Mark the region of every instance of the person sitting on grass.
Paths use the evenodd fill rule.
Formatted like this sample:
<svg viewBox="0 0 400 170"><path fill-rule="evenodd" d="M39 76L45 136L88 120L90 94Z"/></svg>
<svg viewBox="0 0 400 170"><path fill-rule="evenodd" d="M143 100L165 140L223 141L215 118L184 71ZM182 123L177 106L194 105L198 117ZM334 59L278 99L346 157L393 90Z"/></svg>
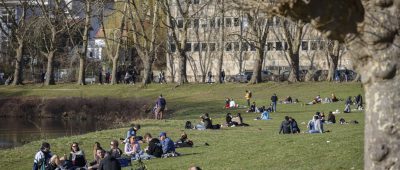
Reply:
<svg viewBox="0 0 400 170"><path fill-rule="evenodd" d="M96 159L90 163L89 164L88 169L91 170L97 170L99 166L102 159L104 159L105 155L105 150L104 150L100 147L96 149Z"/></svg>
<svg viewBox="0 0 400 170"><path fill-rule="evenodd" d="M293 103L293 101L291 97L292 96L287 96L285 100L284 99L283 104L289 104Z"/></svg>
<svg viewBox="0 0 400 170"><path fill-rule="evenodd" d="M336 121L335 116L332 112L331 110L328 114L328 121L327 119L328 124L332 124L336 123Z"/></svg>
<svg viewBox="0 0 400 170"><path fill-rule="evenodd" d="M249 125L243 122L243 117L242 119L241 113L237 113L237 116L232 119L232 121L237 123L237 126L249 126Z"/></svg>
<svg viewBox="0 0 400 170"><path fill-rule="evenodd" d="M229 107L232 108L236 108L237 106L237 105L234 99L232 97L230 100L230 103Z"/></svg>
<svg viewBox="0 0 400 170"><path fill-rule="evenodd" d="M78 144L77 142L73 142L71 145L70 149L71 151L69 156L69 160L72 162L72 166L75 168L81 168L85 166L86 166L86 161L84 151L80 149Z"/></svg>
<svg viewBox="0 0 400 170"><path fill-rule="evenodd" d="M307 104L307 105L311 105L321 103L322 99L321 99L320 95L318 95L313 99L314 100L308 103Z"/></svg>
<svg viewBox="0 0 400 170"><path fill-rule="evenodd" d="M145 150L147 154L151 157L152 156L158 158L160 158L162 155L163 154L162 145L159 139L155 138L154 139L150 133L146 133L144 137L145 141L148 143L148 147Z"/></svg>
<svg viewBox="0 0 400 170"><path fill-rule="evenodd" d="M263 120L268 120L272 119L270 118L268 109L264 109L265 107L266 106L262 106L260 110L262 110L261 115L261 116L256 119Z"/></svg>
<svg viewBox="0 0 400 170"><path fill-rule="evenodd" d="M289 116L289 121L291 124L292 129L292 133L300 133L300 128L298 126L297 122L294 118L290 117Z"/></svg>
<svg viewBox="0 0 400 170"><path fill-rule="evenodd" d="M104 157L100 162L98 170L121 170L121 165L120 163L115 157L111 156L111 154L107 152L106 152Z"/></svg>
<svg viewBox="0 0 400 170"><path fill-rule="evenodd" d="M142 151L139 143L135 136L131 136L129 139L129 143L126 143L125 146L124 150L125 154L131 157L131 160L146 159L148 159L146 155L143 155L144 152Z"/></svg>
<svg viewBox="0 0 400 170"><path fill-rule="evenodd" d="M67 169L69 168L65 166L65 157L60 158L58 155L53 155L50 159L50 161L48 167L47 166L46 170L62 170Z"/></svg>
<svg viewBox="0 0 400 170"><path fill-rule="evenodd" d="M135 136L135 139L139 141L143 139L143 137L139 136L137 136L137 131L140 130L141 127L140 124L132 124L130 129L127 132L126 138L125 139L123 143L127 143L129 142L129 138L132 136Z"/></svg>
<svg viewBox="0 0 400 170"><path fill-rule="evenodd" d="M211 129L213 128L212 122L211 118L210 118L208 113L206 113L202 116L200 116L201 120L201 123L196 125L195 128L196 129L200 130Z"/></svg>
<svg viewBox="0 0 400 170"><path fill-rule="evenodd" d="M319 118L318 115L314 115L313 119L309 121L308 125L309 133L324 133L323 124Z"/></svg>
<svg viewBox="0 0 400 170"><path fill-rule="evenodd" d="M51 157L52 157L52 154L50 150L50 144L46 142L43 142L40 149L35 155L33 167L32 169L35 170L39 170L47 166L49 162Z"/></svg>
<svg viewBox="0 0 400 170"><path fill-rule="evenodd" d="M336 102L339 101L335 94L333 92L331 95L331 100L332 102Z"/></svg>
<svg viewBox="0 0 400 170"><path fill-rule="evenodd" d="M184 132L183 131L179 140L175 142L175 146L176 148L187 147L193 147L193 141L189 140L186 133Z"/></svg>
<svg viewBox="0 0 400 170"><path fill-rule="evenodd" d="M231 108L230 107L230 100L231 99L227 98L225 100L225 109Z"/></svg>
<svg viewBox="0 0 400 170"><path fill-rule="evenodd" d="M249 112L256 112L257 108L256 109L256 104L254 101L250 106L249 110L246 111Z"/></svg>
<svg viewBox="0 0 400 170"><path fill-rule="evenodd" d="M159 136L160 141L161 141L163 153L162 157L164 158L169 157L173 157L181 155L175 151L175 145L173 141L168 137L167 136L166 132L161 132Z"/></svg>
<svg viewBox="0 0 400 170"><path fill-rule="evenodd" d="M121 149L117 146L119 146L119 144L117 140L114 140L110 142L110 146L111 148L109 152L111 153L109 154L115 158L120 158L123 153Z"/></svg>
<svg viewBox="0 0 400 170"><path fill-rule="evenodd" d="M227 113L226 118L226 126L228 127L232 127L237 126L237 123L232 121L232 117L233 118L231 114L232 113Z"/></svg>
<svg viewBox="0 0 400 170"><path fill-rule="evenodd" d="M281 122L279 134L283 133L284 134L291 134L292 132L292 125L290 121L289 120L289 116L285 116L283 121Z"/></svg>

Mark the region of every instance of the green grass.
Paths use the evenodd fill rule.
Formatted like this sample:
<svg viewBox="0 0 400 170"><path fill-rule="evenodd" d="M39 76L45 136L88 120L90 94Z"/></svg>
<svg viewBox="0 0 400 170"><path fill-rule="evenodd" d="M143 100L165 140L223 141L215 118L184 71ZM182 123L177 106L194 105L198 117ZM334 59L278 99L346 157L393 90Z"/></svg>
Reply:
<svg viewBox="0 0 400 170"><path fill-rule="evenodd" d="M347 120L356 120L361 123L357 125L325 125L325 130L331 130L331 133L316 134L278 135L278 128L285 114L294 117L299 124L302 131L306 131L306 125L301 123L309 120L316 111L328 112L338 109L342 111L344 107L343 102L305 106L304 103L311 101L318 93L322 97L329 97L332 92L341 99L363 93L361 85L357 83L327 83L298 83L294 84L280 83L266 83L249 86L245 84L226 84L222 85L194 84L177 87L173 84L161 85L151 85L145 88L121 85L112 86L88 85L90 86L60 85L47 87L33 86L9 87L0 87L0 96L44 96L48 97L65 96L80 96L85 97L104 96L128 98L133 97L155 99L161 93L166 97L169 116L167 120L158 121L152 120L141 120L135 122L142 124L142 128L138 133L142 135L147 132L157 135L161 131L166 131L173 140L177 139L182 131L186 120L191 120L194 124L199 121L198 116L207 111L213 119L213 123L223 123L225 114L229 112L235 114L241 111L245 122L251 125L250 127L223 128L222 130L208 130L204 131L190 130L184 130L195 143L194 148L184 148L176 150L185 155L180 157L164 159L156 159L145 162L149 169L186 169L192 165L196 165L206 169L359 169L363 168L364 112L356 112L345 114L341 113L337 117L337 121L341 116ZM258 115L254 113L245 113L244 109L227 110L223 109L225 97L232 97L240 104L245 104L244 94L246 89L252 90L253 100L260 106L269 104L271 94L276 93L280 100L289 95L300 100L299 104L284 105L278 104L278 113L271 113L272 120L267 121L253 120ZM51 142L53 153L60 155L67 153L71 142L77 141L86 152L88 158L92 160L92 144L98 140L106 149L110 140L119 138L124 136L126 128L120 128L95 132L83 135L53 139L42 139ZM32 164L34 155L42 141L35 141L14 149L0 150L1 155L0 162L2 169L29 169ZM211 146L205 146L206 141Z"/></svg>

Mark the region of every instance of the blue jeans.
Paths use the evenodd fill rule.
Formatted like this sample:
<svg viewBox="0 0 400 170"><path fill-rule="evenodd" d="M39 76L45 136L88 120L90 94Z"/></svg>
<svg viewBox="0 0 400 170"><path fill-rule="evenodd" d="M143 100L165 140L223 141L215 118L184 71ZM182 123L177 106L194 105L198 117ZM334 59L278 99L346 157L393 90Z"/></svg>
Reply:
<svg viewBox="0 0 400 170"><path fill-rule="evenodd" d="M276 112L276 106L277 102L272 102L272 108L273 112Z"/></svg>

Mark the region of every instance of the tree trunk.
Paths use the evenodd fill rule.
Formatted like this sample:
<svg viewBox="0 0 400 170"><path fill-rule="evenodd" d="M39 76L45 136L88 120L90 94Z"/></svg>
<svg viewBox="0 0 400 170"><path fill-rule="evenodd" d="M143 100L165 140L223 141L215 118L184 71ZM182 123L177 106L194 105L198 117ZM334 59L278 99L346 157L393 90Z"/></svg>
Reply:
<svg viewBox="0 0 400 170"><path fill-rule="evenodd" d="M54 57L55 51L52 51L47 54L47 63L46 78L45 85L55 85L54 72Z"/></svg>
<svg viewBox="0 0 400 170"><path fill-rule="evenodd" d="M223 60L225 48L224 49L225 45L225 24L224 20L225 16L225 11L224 6L225 8L224 2L225 4L224 0L222 0L221 5L222 5L221 10L221 16L222 20L221 21L219 38L220 48L220 56L218 57L217 68L216 72L217 70L216 77L219 79L215 81L219 83L223 83L221 76L222 69L223 65Z"/></svg>
<svg viewBox="0 0 400 170"><path fill-rule="evenodd" d="M257 53L258 53L254 62L253 74L251 79L249 83L250 84L256 84L262 82L262 75L261 73L263 60L264 58L264 49L263 51L261 47L260 49L257 49Z"/></svg>
<svg viewBox="0 0 400 170"><path fill-rule="evenodd" d="M86 57L80 57L79 62L80 60L79 65L79 73L78 80L77 84L80 85L85 85L85 69Z"/></svg>
<svg viewBox="0 0 400 170"><path fill-rule="evenodd" d="M288 80L288 81L292 82L296 82L300 81L299 74L299 54L297 53L295 54L294 54L290 57L291 59L291 69L290 74Z"/></svg>
<svg viewBox="0 0 400 170"><path fill-rule="evenodd" d="M332 54L331 52L328 53L330 62L328 74L327 81L333 81L334 79L335 69L336 71L338 63L340 47L339 45L339 41L335 40L334 43Z"/></svg>
<svg viewBox="0 0 400 170"><path fill-rule="evenodd" d="M113 84L117 84L117 77L116 79L117 73L117 66L119 58L120 57L114 57L112 60L112 67L111 80L110 84L115 85Z"/></svg>
<svg viewBox="0 0 400 170"><path fill-rule="evenodd" d="M89 30L91 19L91 0L86 0L85 7L86 5L85 12L85 20L84 31L82 36L83 40L82 50L80 54L80 60L79 74L77 84L80 85L85 85L85 76L86 62L87 52L88 42Z"/></svg>
<svg viewBox="0 0 400 170"><path fill-rule="evenodd" d="M152 57L146 57L142 59L143 63L143 77L142 84L145 85L151 83L151 78L152 80L151 76L152 68Z"/></svg>
<svg viewBox="0 0 400 170"><path fill-rule="evenodd" d="M16 56L14 74L14 79L12 83L12 85L19 85L23 84L23 52L24 44L23 46L22 41L17 41L19 42L19 46L18 47L15 51L16 51Z"/></svg>
<svg viewBox="0 0 400 170"><path fill-rule="evenodd" d="M182 85L188 82L187 77L186 71L187 63L187 58L185 52L185 50L184 50L180 53L179 60L179 67L178 72L179 70L178 84L181 85Z"/></svg>

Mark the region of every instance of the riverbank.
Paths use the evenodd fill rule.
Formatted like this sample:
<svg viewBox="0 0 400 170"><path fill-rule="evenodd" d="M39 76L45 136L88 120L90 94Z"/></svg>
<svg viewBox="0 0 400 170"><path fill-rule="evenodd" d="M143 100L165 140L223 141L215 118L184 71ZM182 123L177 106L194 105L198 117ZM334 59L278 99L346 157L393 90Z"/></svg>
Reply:
<svg viewBox="0 0 400 170"><path fill-rule="evenodd" d="M177 149L185 156L174 158L150 160L145 162L149 169L186 169L192 165L197 165L205 169L266 169L311 169L362 169L364 116L364 112L356 112L348 114L338 114L337 120L341 117L347 120L357 120L361 124L333 125L326 125L325 129L331 130L331 133L317 134L281 135L277 134L279 125L285 115L295 117L302 131L306 129L305 124L300 123L308 121L316 111L322 111L326 113L337 109L342 110L344 106L342 102L337 103L306 106L303 104L310 101L317 95L327 97L334 93L342 99L362 93L361 85L357 83L301 83L295 84L279 83L265 83L252 86L241 84L210 85L206 84L187 85L176 88L172 85L151 85L146 88L119 85L115 86L100 86L96 85L83 87L72 85L63 85L48 87L0 87L0 96L44 96L48 97L57 96L81 96L86 97L103 96L124 98L129 97L146 97L155 99L161 93L166 97L169 116L168 120L157 121L153 120L142 120L132 122L143 124L139 134L149 132L156 136L161 131L166 131L173 140L177 140L187 119L197 124L199 115L208 111L214 123L223 123L225 114L229 112L234 113L241 112L245 122L252 126L248 127L224 128L220 130L210 131L184 130L195 143L195 148ZM241 105L245 104L244 93L246 89L251 90L253 94L253 99L259 106L269 104L271 95L276 92L280 100L289 95L300 100L300 103L288 105L278 104L278 113L271 113L272 121L258 121L252 120L258 115L254 113L245 113L245 109L223 110L224 101L226 97L233 98ZM120 128L89 133L84 135L45 140L51 142L53 152L60 155L68 152L70 143L76 140L92 160L91 148L94 142L99 141L104 148L108 148L109 140L122 138L127 128ZM31 167L34 155L40 145L41 141L35 141L14 149L0 150L0 154L5 156L0 160L0 164L6 169L27 169ZM77 89L81 92L64 93L56 88L63 89ZM211 146L205 146L206 141Z"/></svg>

